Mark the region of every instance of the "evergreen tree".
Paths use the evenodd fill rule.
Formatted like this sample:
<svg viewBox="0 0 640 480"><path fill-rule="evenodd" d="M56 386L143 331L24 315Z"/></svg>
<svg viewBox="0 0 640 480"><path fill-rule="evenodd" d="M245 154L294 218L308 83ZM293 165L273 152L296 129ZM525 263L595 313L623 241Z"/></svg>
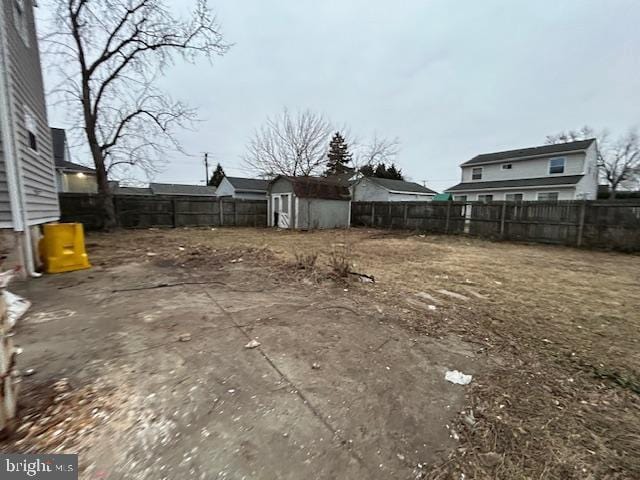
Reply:
<svg viewBox="0 0 640 480"><path fill-rule="evenodd" d="M387 171L386 167L383 163L379 163L375 169L374 173L374 177L381 178L387 178Z"/></svg>
<svg viewBox="0 0 640 480"><path fill-rule="evenodd" d="M360 168L359 171L363 176L367 177L371 177L375 176L374 168L371 164L367 164Z"/></svg>
<svg viewBox="0 0 640 480"><path fill-rule="evenodd" d="M221 163L218 163L216 168L213 173L208 183L208 186L211 186L218 187L225 175L225 173L223 169L220 164Z"/></svg>
<svg viewBox="0 0 640 480"><path fill-rule="evenodd" d="M392 164L387 168L387 177L385 178L400 180L404 180L401 169L397 169L394 163L390 163Z"/></svg>
<svg viewBox="0 0 640 480"><path fill-rule="evenodd" d="M351 162L352 156L348 149L348 145L345 140L339 132L336 132L330 142L328 155L327 168L325 171L325 175L337 175L347 173L353 170L348 164Z"/></svg>
<svg viewBox="0 0 640 480"><path fill-rule="evenodd" d="M404 180L401 169L397 168L393 162L388 168L385 163L381 162L374 166L370 164L364 166L359 169L360 173L366 177L386 178L389 179Z"/></svg>

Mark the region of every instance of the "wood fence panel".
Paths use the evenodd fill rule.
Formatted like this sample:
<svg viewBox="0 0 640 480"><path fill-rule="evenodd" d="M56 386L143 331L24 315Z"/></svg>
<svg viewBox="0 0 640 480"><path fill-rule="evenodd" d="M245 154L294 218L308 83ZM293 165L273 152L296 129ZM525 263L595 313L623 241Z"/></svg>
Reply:
<svg viewBox="0 0 640 480"><path fill-rule="evenodd" d="M219 199L199 196L123 195L115 195L114 204L119 225L126 228L219 226L223 225L234 226L250 226L259 227L266 226L267 204L266 200ZM98 194L59 194L61 209L61 220L67 222L82 222L87 230L103 228L103 217Z"/></svg>
<svg viewBox="0 0 640 480"><path fill-rule="evenodd" d="M557 202L492 202L487 204L476 202L352 202L352 225L385 228L400 228L433 233L468 234L489 238L603 248L633 251L640 251L640 202L561 201Z"/></svg>

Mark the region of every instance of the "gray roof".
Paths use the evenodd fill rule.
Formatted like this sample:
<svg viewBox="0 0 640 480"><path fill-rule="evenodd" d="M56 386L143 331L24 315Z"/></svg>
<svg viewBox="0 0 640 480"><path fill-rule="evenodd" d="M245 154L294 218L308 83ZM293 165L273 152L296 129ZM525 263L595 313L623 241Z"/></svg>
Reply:
<svg viewBox="0 0 640 480"><path fill-rule="evenodd" d="M185 195L216 196L216 187L200 185L169 184L164 183L150 183L149 186L153 194L160 195Z"/></svg>
<svg viewBox="0 0 640 480"><path fill-rule="evenodd" d="M569 176L561 176L533 178L493 181L480 181L460 183L446 190L444 192L470 190L470 191L490 189L526 187L565 185L573 185L579 182L583 175L573 175Z"/></svg>
<svg viewBox="0 0 640 480"><path fill-rule="evenodd" d="M461 165L464 166L496 162L507 160L521 160L531 157L545 155L551 155L573 151L579 151L587 149L596 139L583 140L563 143L546 145L528 148L497 152L477 155Z"/></svg>
<svg viewBox="0 0 640 480"><path fill-rule="evenodd" d="M95 173L94 169L89 167L71 162L65 160L66 140L66 133L64 129L56 128L50 128L51 132L55 164L55 167L60 170L88 173Z"/></svg>
<svg viewBox="0 0 640 480"><path fill-rule="evenodd" d="M372 177L364 177L370 180L388 190L394 191L426 194L433 195L438 193L426 187L414 182L410 182L401 180Z"/></svg>
<svg viewBox="0 0 640 480"><path fill-rule="evenodd" d="M230 177L226 176L227 179L232 185L236 191L255 192L264 192L266 193L269 182L268 180L260 179L249 178L235 177Z"/></svg>
<svg viewBox="0 0 640 480"><path fill-rule="evenodd" d="M117 185L112 188L112 193L118 195L152 195L153 193L150 188L133 187L119 186Z"/></svg>

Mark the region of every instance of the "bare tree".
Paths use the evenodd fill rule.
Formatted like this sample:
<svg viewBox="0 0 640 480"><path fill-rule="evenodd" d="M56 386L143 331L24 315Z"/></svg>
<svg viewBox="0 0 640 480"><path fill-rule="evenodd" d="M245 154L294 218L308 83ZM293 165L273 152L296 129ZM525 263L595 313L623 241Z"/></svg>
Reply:
<svg viewBox="0 0 640 480"><path fill-rule="evenodd" d="M380 137L375 133L371 141L361 146L357 154L357 166L362 167L367 165L375 167L378 164L391 164L394 162L399 150L400 143L397 137L392 139Z"/></svg>
<svg viewBox="0 0 640 480"><path fill-rule="evenodd" d="M578 130L572 130L554 135L547 136L547 143L553 144L593 138L597 139L598 165L602 179L607 182L610 192L610 198L615 198L617 191L622 187L630 186L640 180L640 136L635 128L612 140L607 130L597 132L587 125Z"/></svg>
<svg viewBox="0 0 640 480"><path fill-rule="evenodd" d="M188 19L175 18L163 0L54 0L50 6L54 14L49 34L43 37L44 52L50 59L60 83L53 92L68 108L69 115L80 120L96 171L99 192L103 201L106 228L113 227L116 223L112 197L108 182L109 175L136 168L152 174L162 166L167 149L182 150L175 136L176 131L192 125L197 112L184 103L173 99L158 87L158 80L178 56L191 63L199 56L210 58L226 53L228 47L223 41L217 22L205 0L197 0L194 11Z"/></svg>
<svg viewBox="0 0 640 480"><path fill-rule="evenodd" d="M266 177L272 177L278 175L298 176L303 175L311 175L320 173L326 165L329 142L332 132L332 125L325 117L309 110L299 111L293 114L285 108L281 114L276 117L268 118L263 126L255 131L248 143L243 159L246 168L257 172Z"/></svg>

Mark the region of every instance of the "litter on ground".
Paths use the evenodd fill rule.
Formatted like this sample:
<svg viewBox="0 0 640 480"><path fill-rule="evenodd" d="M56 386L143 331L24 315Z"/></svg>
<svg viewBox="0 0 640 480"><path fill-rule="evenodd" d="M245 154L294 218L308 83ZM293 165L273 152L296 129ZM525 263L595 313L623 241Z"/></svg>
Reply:
<svg viewBox="0 0 640 480"><path fill-rule="evenodd" d="M465 385L469 384L472 380L472 375L468 375L456 370L451 371L447 371L445 375L445 380L446 380L452 383L461 385Z"/></svg>

